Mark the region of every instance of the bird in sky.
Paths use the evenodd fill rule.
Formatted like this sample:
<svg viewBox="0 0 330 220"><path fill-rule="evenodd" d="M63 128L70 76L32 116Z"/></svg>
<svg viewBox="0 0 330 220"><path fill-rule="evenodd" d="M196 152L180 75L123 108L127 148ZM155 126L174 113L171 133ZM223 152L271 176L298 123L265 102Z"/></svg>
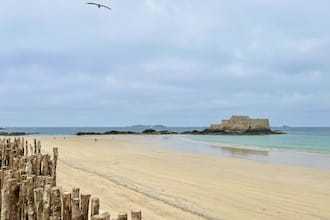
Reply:
<svg viewBox="0 0 330 220"><path fill-rule="evenodd" d="M85 4L93 5L97 6L99 8L103 7L109 10L113 10L111 8L105 5L93 2L88 2Z"/></svg>

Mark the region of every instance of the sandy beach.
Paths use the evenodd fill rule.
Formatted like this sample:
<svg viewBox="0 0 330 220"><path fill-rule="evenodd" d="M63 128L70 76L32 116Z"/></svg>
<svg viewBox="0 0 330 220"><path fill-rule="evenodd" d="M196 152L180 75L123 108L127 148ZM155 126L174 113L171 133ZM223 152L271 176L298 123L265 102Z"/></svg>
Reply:
<svg viewBox="0 0 330 220"><path fill-rule="evenodd" d="M142 209L143 219L149 220L160 219L176 220L213 219L330 219L330 169L316 169L260 162L234 158L195 154L171 150L148 144L134 143L134 136L126 136L131 141L126 141L118 136L103 136L95 137L91 136L79 137L37 137L41 141L43 150L50 153L53 147L59 147L58 178L58 184L68 191L74 186L79 186L82 192L89 193L100 198L102 210L108 211L115 217L120 210L128 212L133 209Z"/></svg>

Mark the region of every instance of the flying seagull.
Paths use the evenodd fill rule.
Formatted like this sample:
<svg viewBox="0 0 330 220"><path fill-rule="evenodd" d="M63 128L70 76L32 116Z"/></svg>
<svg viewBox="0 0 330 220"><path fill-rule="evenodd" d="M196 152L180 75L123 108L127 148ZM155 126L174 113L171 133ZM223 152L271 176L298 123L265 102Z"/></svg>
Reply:
<svg viewBox="0 0 330 220"><path fill-rule="evenodd" d="M111 8L105 5L97 3L92 2L88 2L85 4L94 5L95 5L99 8L103 7L107 9L112 10Z"/></svg>

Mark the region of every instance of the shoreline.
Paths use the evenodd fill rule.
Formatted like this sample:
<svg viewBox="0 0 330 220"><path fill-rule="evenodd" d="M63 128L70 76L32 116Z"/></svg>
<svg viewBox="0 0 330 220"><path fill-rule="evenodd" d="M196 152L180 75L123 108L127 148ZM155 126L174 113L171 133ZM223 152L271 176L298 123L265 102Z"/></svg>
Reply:
<svg viewBox="0 0 330 220"><path fill-rule="evenodd" d="M163 135L135 134L96 135L85 135L81 136L73 135L45 135L35 134L33 135L25 136L25 138L63 138L84 137L98 139L116 139L122 141L126 141L134 143L137 142L141 144L153 145L160 148L197 154L198 155L203 154L220 157L237 158L245 160L251 160L264 163L268 163L281 164L285 165L303 167L321 169L330 169L330 153L317 152L291 149L284 149L268 147L251 146L227 143L215 143L189 139L186 135ZM164 139L168 139L165 142Z"/></svg>
<svg viewBox="0 0 330 220"><path fill-rule="evenodd" d="M257 161L226 157L222 157L178 151L159 147L151 143L142 143L133 136L128 141L116 137L98 138L95 142L95 136L86 137L67 136L66 138L38 137L41 141L43 149L50 150L55 146L59 146L59 161L58 172L60 184L67 189L79 185L84 191L100 197L102 209L111 210L114 214L122 210L141 209L145 219L181 219L185 220L216 219L319 219L315 216L330 218L330 210L327 205L330 201L330 170L325 170L268 163L261 163Z"/></svg>
<svg viewBox="0 0 330 220"><path fill-rule="evenodd" d="M187 138L183 135L179 136L175 135L162 136L164 135L154 136L147 135L143 136L139 135L116 135L114 136L85 136L88 137L94 137L100 139L109 139L114 138L118 140L150 145L164 149L192 153L199 155L207 155L219 157L237 158L245 160L251 160L264 163L269 163L311 168L322 169L330 169L330 154L317 153L311 152L299 151L287 149L276 149L253 147L215 143L211 143L195 141ZM267 155L258 153L259 152L267 153Z"/></svg>

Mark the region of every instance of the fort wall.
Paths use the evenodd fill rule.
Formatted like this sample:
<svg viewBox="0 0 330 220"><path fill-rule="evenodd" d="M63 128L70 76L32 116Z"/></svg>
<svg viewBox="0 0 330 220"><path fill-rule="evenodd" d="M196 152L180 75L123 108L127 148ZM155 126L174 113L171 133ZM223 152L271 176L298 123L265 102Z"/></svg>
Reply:
<svg viewBox="0 0 330 220"><path fill-rule="evenodd" d="M211 124L210 129L216 130L235 131L259 130L270 130L270 126L269 121L268 119L251 119L250 117L246 116L233 116L228 120L222 120L222 124Z"/></svg>

